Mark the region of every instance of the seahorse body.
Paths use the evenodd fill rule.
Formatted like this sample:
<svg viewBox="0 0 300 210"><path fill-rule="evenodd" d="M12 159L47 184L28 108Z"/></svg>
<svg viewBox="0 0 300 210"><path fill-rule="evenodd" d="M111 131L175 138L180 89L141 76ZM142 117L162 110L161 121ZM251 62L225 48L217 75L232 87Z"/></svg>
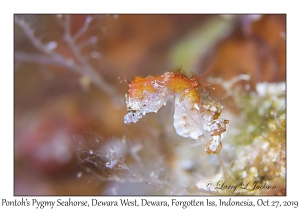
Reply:
<svg viewBox="0 0 300 210"><path fill-rule="evenodd" d="M208 137L210 140L206 148L206 152L210 154L214 154L219 152L221 148L221 136L226 130L226 125L229 121L228 120L218 119L223 107L219 104L211 102L215 101L209 96L205 96L204 104L200 96L198 89L201 84L196 77L189 78L183 74L170 72L166 72L165 74L156 77L150 76L145 78L135 77L133 81L130 82L128 95L125 94L128 113L124 117L124 123L129 124L133 122L136 123L144 115L151 112L157 112L166 102L170 96L174 96L174 103L175 107L174 118L174 127L178 135L187 138L198 139L202 136Z"/></svg>

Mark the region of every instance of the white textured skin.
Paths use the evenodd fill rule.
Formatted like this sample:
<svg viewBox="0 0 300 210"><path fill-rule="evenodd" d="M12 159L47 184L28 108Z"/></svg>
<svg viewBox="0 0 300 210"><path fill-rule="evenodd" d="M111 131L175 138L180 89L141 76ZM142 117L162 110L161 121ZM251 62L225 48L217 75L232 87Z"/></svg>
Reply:
<svg viewBox="0 0 300 210"><path fill-rule="evenodd" d="M199 122L200 113L197 109L192 107L193 105L188 97L185 97L181 102L179 97L175 97L175 103L174 101L175 106L174 119L174 127L176 131L177 134L185 138L199 139L199 137L203 135L203 133L200 128L201 128L200 121Z"/></svg>
<svg viewBox="0 0 300 210"><path fill-rule="evenodd" d="M211 144L210 142L209 149L212 151L216 151L220 143L221 139L221 137L219 136L213 136L212 139Z"/></svg>
<svg viewBox="0 0 300 210"><path fill-rule="evenodd" d="M160 87L160 86L156 89L159 90L155 93L149 93L145 92L145 98L141 99L128 98L126 94L126 101L128 112L124 117L124 123L126 124L135 123L144 115L151 112L155 112L156 113L164 104L165 106L168 96L168 92L166 87Z"/></svg>

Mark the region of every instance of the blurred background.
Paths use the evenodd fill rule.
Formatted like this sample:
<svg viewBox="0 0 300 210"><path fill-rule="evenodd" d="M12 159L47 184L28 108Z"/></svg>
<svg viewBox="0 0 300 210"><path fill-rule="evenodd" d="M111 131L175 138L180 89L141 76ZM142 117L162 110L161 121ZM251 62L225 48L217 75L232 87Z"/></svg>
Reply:
<svg viewBox="0 0 300 210"><path fill-rule="evenodd" d="M15 15L14 28L14 174L14 195L109 195L222 194L254 194L285 195L285 108L286 52L286 15L243 15ZM149 75L156 76L176 69L181 66L188 76L193 72L199 76L206 70L211 69L203 82L211 84L209 90L224 107L221 117L230 121L228 134L223 141L223 148L220 154L228 170L229 178L228 183L234 180L246 181L252 184L256 182L277 187L272 190L237 191L233 192L219 189L212 189L214 193L206 192L205 183L210 180L215 182L224 178L217 156L204 153L204 145L193 147L194 141L177 136L173 126L173 106L171 101L156 114L148 114L136 124L124 125L123 118L126 113L125 95L128 91L128 84L120 82L125 78L130 81L136 76L145 77Z"/></svg>

